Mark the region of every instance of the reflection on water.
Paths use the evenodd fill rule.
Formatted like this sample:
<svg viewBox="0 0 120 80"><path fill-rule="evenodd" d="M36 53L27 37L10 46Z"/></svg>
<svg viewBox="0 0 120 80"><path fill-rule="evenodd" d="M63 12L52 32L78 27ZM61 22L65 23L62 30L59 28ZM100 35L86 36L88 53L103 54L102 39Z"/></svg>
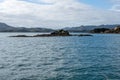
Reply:
<svg viewBox="0 0 120 80"><path fill-rule="evenodd" d="M120 47L119 49L120 43L120 35L118 34L96 34L95 33L93 37L79 37L75 36L67 37L58 37L30 38L11 38L6 36L8 36L16 34L16 33L0 33L0 80L120 80ZM23 33L24 34L32 35L34 33ZM21 33L17 33L17 34L21 34Z"/></svg>

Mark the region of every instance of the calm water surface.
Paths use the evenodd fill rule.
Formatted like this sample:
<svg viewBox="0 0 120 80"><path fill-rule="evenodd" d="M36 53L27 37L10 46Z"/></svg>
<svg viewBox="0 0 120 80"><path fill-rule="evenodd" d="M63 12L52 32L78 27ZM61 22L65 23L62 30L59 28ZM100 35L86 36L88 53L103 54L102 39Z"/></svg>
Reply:
<svg viewBox="0 0 120 80"><path fill-rule="evenodd" d="M79 37L75 36L67 37L50 37L22 38L12 38L7 36L9 36L19 34L26 34L31 35L36 34L38 33L0 33L0 80L120 80L120 34L96 34L95 33L93 37Z"/></svg>

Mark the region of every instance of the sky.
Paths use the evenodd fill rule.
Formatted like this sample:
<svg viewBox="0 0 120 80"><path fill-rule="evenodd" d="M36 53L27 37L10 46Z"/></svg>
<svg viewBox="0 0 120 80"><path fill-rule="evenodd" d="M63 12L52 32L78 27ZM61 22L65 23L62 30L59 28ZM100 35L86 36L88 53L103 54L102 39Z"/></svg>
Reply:
<svg viewBox="0 0 120 80"><path fill-rule="evenodd" d="M16 27L36 27L53 28L57 28L70 27L74 27L82 25L92 25L111 24L120 24L120 0L0 0L0 22L3 22Z"/></svg>

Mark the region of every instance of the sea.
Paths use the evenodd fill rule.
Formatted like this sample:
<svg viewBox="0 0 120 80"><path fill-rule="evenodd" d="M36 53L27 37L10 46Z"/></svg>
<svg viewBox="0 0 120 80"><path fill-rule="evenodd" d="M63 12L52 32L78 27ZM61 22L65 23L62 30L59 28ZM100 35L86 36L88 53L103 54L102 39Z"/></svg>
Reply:
<svg viewBox="0 0 120 80"><path fill-rule="evenodd" d="M91 34L94 36L81 36L51 37L8 37L11 36L21 34L29 35L42 34L40 33L0 33L0 80L120 80L120 34Z"/></svg>

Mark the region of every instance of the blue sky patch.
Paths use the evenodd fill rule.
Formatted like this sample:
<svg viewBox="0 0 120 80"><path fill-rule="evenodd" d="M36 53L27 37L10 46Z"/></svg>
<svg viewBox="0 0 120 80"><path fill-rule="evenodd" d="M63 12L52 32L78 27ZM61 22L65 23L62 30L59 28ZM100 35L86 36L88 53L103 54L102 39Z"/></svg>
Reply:
<svg viewBox="0 0 120 80"><path fill-rule="evenodd" d="M39 0L21 0L19 1L24 1L32 3L40 4L47 5L52 5L52 3L45 3Z"/></svg>
<svg viewBox="0 0 120 80"><path fill-rule="evenodd" d="M77 0L83 3L91 5L97 8L107 9L111 8L112 5L109 0Z"/></svg>

